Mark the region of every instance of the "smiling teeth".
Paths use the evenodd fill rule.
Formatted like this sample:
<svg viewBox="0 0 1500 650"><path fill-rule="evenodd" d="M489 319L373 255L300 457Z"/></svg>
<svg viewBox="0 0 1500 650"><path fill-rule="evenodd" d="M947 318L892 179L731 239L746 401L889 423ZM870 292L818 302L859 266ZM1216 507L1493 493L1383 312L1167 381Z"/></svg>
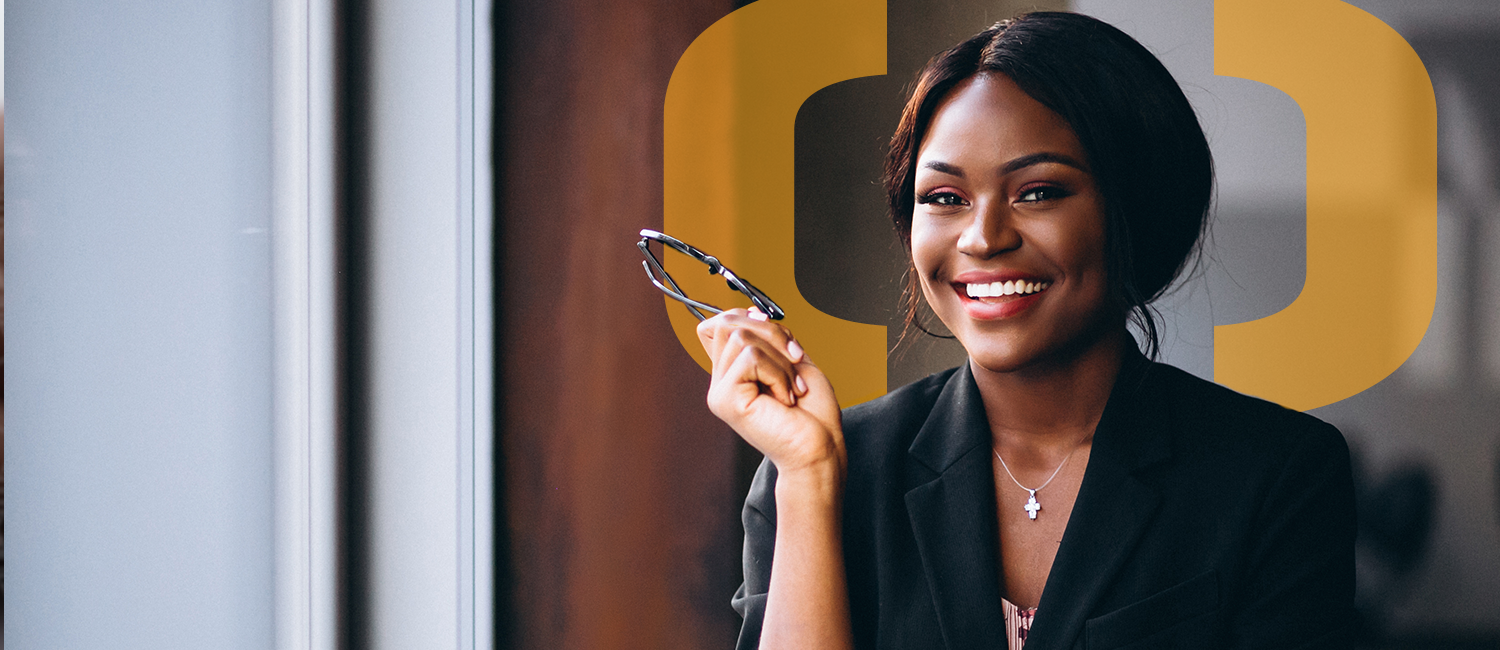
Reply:
<svg viewBox="0 0 1500 650"><path fill-rule="evenodd" d="M1047 282L1008 281L983 284L966 284L967 295L972 298L981 298L1031 294L1044 290L1051 285Z"/></svg>

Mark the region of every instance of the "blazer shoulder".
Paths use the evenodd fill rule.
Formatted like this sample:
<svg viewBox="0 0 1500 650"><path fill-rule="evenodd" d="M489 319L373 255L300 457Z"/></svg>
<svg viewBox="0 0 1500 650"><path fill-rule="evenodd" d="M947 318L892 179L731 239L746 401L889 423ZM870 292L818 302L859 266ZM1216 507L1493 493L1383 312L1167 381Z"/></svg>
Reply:
<svg viewBox="0 0 1500 650"><path fill-rule="evenodd" d="M956 367L929 375L869 401L844 409L842 415L845 429L889 426L895 420L918 418L919 422L928 415L942 390L960 367Z"/></svg>
<svg viewBox="0 0 1500 650"><path fill-rule="evenodd" d="M1347 455L1347 444L1337 428L1309 414L1293 410L1267 400L1243 394L1213 382L1205 380L1170 365L1153 363L1151 369L1154 379L1146 389L1171 398L1172 408L1184 430L1215 433L1214 438L1226 442L1232 441L1247 447L1246 451L1300 448L1320 448Z"/></svg>
<svg viewBox="0 0 1500 650"><path fill-rule="evenodd" d="M843 410L842 425L851 453L873 447L899 446L902 452L929 416L942 391L962 366L929 375L872 400Z"/></svg>

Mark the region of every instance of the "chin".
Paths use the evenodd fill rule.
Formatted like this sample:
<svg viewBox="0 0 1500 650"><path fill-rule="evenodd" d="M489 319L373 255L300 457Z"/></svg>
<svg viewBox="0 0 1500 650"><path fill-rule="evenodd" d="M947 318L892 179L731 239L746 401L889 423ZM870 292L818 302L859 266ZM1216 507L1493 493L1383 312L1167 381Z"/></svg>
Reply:
<svg viewBox="0 0 1500 650"><path fill-rule="evenodd" d="M1106 323L1056 338L1050 337L1028 340L1024 338L974 332L972 337L960 337L972 365L992 373L1011 373L1055 369L1069 366L1092 353L1116 349L1117 345L1132 341L1122 321L1116 326Z"/></svg>
<svg viewBox="0 0 1500 650"><path fill-rule="evenodd" d="M969 349L968 359L972 365L991 373L1007 374L1046 367L1059 361L1056 355L1038 354L1035 350L1005 349L1000 346L981 346L976 349Z"/></svg>

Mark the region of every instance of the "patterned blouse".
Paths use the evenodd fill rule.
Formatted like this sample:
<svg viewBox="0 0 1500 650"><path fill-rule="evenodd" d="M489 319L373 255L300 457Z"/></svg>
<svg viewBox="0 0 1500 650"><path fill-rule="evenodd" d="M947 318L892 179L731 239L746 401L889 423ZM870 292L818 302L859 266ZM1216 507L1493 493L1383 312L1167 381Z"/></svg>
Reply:
<svg viewBox="0 0 1500 650"><path fill-rule="evenodd" d="M1019 608L1006 599L1002 598L1002 605L1005 621L1008 646L1011 650L1021 650L1025 643L1036 612L1036 607L1024 609Z"/></svg>

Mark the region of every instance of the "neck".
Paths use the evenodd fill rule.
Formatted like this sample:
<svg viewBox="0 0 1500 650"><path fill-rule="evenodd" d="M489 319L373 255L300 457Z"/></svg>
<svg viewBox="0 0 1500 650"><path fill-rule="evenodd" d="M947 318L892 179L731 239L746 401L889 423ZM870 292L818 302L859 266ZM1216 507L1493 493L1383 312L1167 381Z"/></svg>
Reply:
<svg viewBox="0 0 1500 650"><path fill-rule="evenodd" d="M1122 327L1102 335L1089 345L1063 358L1008 372L988 371L971 362L970 366L983 401L996 449L1022 463L1050 464L1090 440L1104 410L1121 365L1126 345L1134 345L1130 335Z"/></svg>

